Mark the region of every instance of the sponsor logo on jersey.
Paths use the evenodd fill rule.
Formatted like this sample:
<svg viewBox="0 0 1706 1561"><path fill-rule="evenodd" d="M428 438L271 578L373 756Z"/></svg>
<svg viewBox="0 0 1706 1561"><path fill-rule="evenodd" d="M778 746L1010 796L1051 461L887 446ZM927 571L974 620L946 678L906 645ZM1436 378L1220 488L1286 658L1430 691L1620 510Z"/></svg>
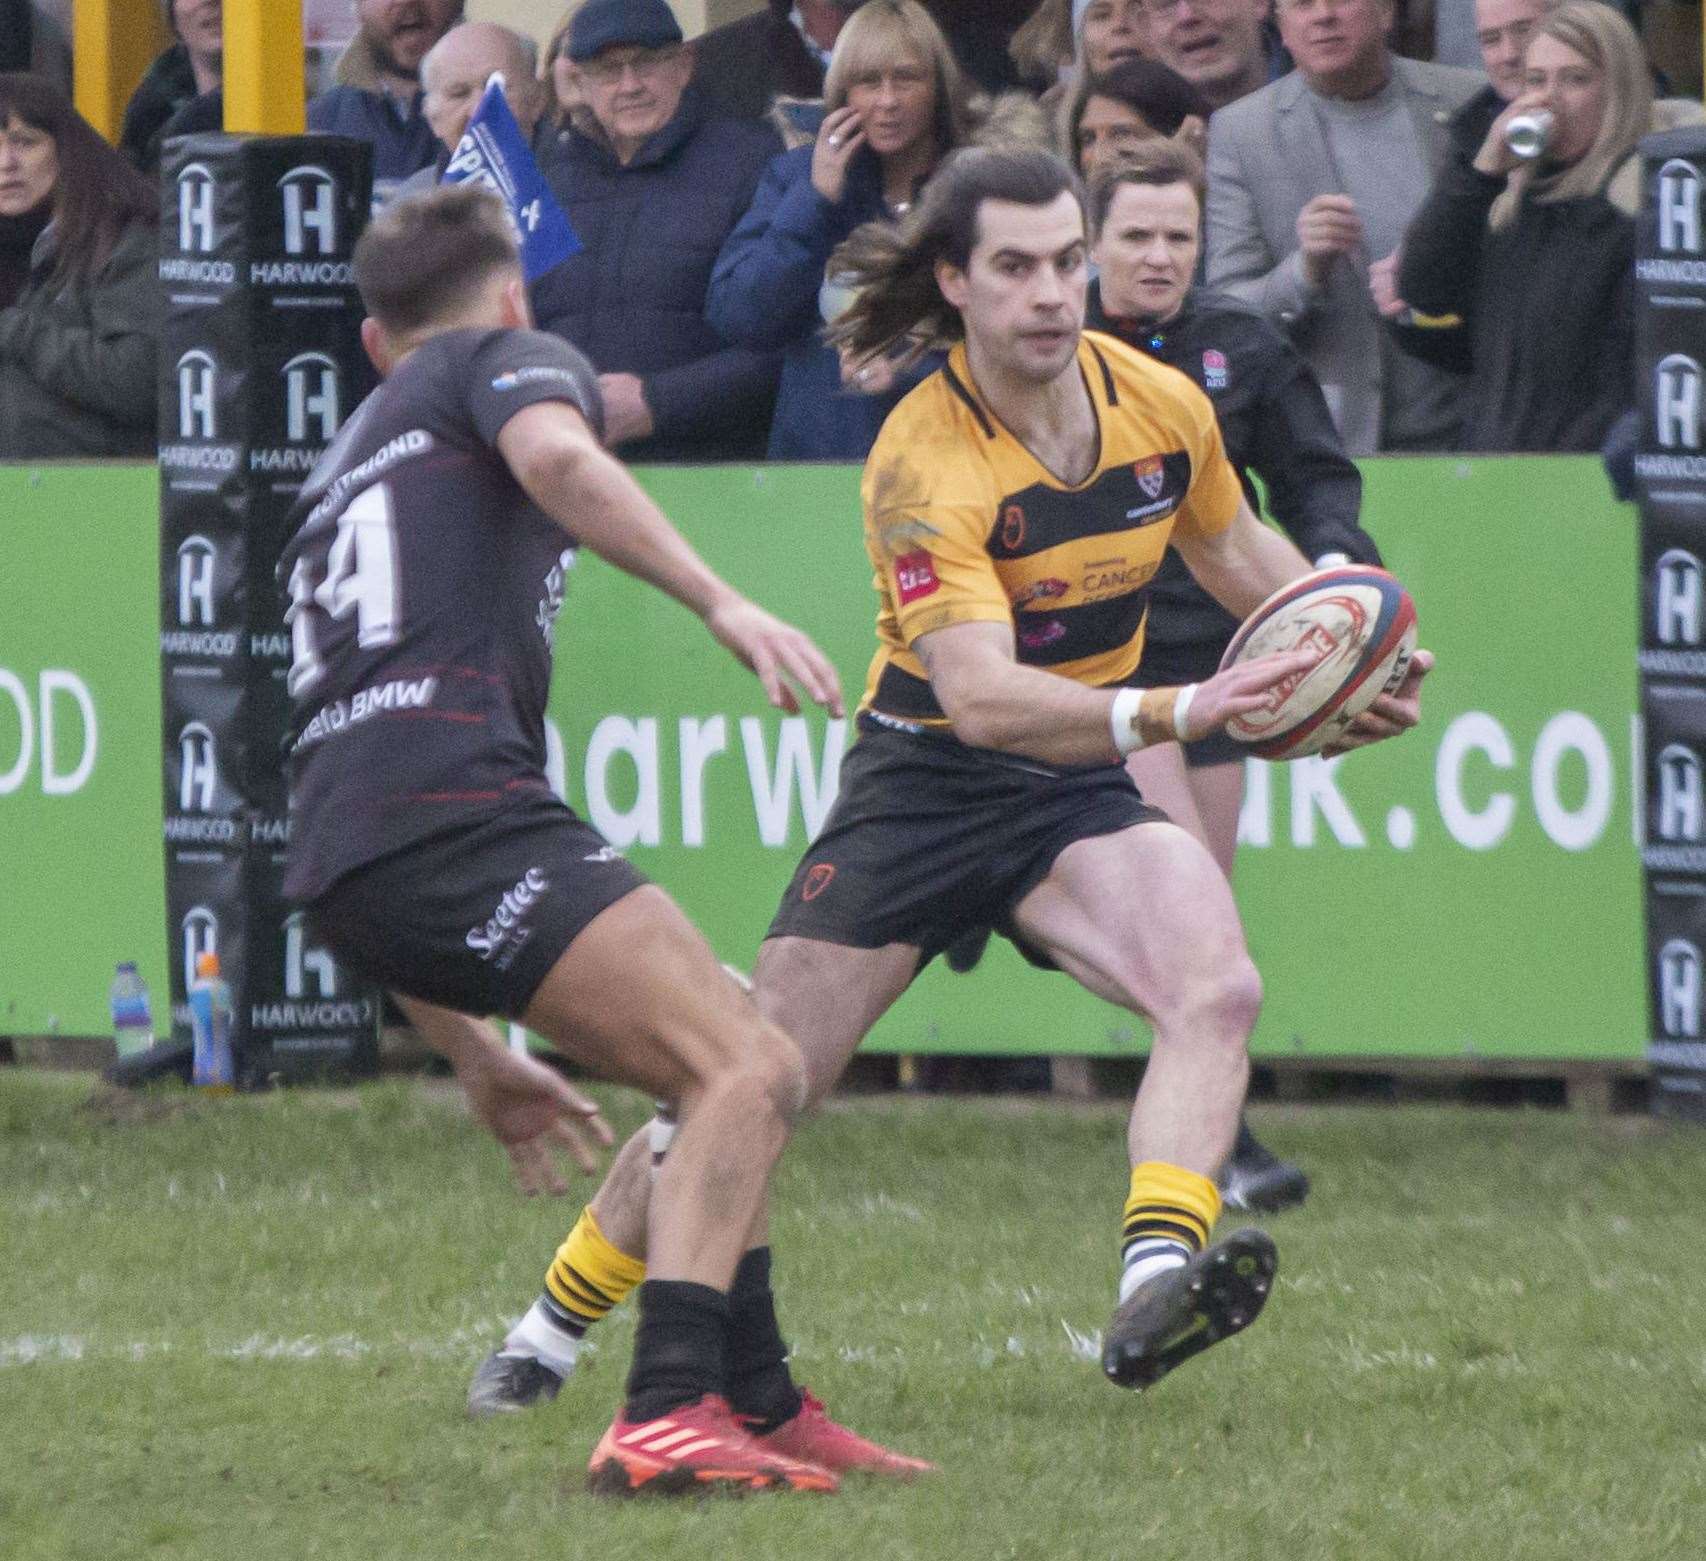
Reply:
<svg viewBox="0 0 1706 1561"><path fill-rule="evenodd" d="M1205 388L1210 391L1221 391L1227 388L1229 380L1227 359L1223 353L1216 349L1211 348L1203 350L1202 361Z"/></svg>
<svg viewBox="0 0 1706 1561"><path fill-rule="evenodd" d="M623 855L614 845L606 844L597 851L583 856L583 861L598 864L603 864L623 860Z"/></svg>
<svg viewBox="0 0 1706 1561"><path fill-rule="evenodd" d="M391 439L366 459L342 474L332 482L308 516L305 526L313 526L330 513L357 488L361 487L399 461L428 452L435 447L432 435L422 429L412 429ZM359 409L350 423L353 428L360 415Z"/></svg>
<svg viewBox="0 0 1706 1561"><path fill-rule="evenodd" d="M1010 604L1016 611L1023 610L1038 602L1049 601L1064 595L1070 587L1068 581L1055 577L1048 577L1025 584L1010 595Z"/></svg>
<svg viewBox="0 0 1706 1561"><path fill-rule="evenodd" d="M504 372L493 379L490 384L494 390L502 392L510 391L532 383L549 383L566 385L578 390L582 381L575 372L558 366L534 365L519 368Z"/></svg>
<svg viewBox="0 0 1706 1561"><path fill-rule="evenodd" d="M808 901L815 899L828 888L836 875L837 869L834 864L820 862L814 865L806 875L801 891L802 899Z"/></svg>
<svg viewBox="0 0 1706 1561"><path fill-rule="evenodd" d="M496 969L507 970L531 935L532 929L524 925L527 914L550 887L550 880L540 867L529 868L501 898L490 917L483 924L467 929L465 943L484 962L492 963Z"/></svg>
<svg viewBox="0 0 1706 1561"><path fill-rule="evenodd" d="M1026 518L1022 507L1016 504L1010 504L1003 510L1001 533L1002 546L1009 551L1015 551L1022 545L1026 528Z"/></svg>
<svg viewBox="0 0 1706 1561"><path fill-rule="evenodd" d="M1123 558L1090 565L1081 583L1081 588L1087 599L1100 599L1138 589L1147 584L1156 572L1157 565L1152 561L1133 564Z"/></svg>
<svg viewBox="0 0 1706 1561"><path fill-rule="evenodd" d="M1040 649L1056 642L1065 637L1067 630L1065 626L1057 620L1050 620L1038 626L1022 628L1018 635L1021 644L1028 649Z"/></svg>
<svg viewBox="0 0 1706 1561"><path fill-rule="evenodd" d="M338 699L322 707L309 721L293 746L293 751L299 751L381 713L425 708L433 702L438 686L438 678L429 676L421 679L398 679L360 690L348 700Z"/></svg>
<svg viewBox="0 0 1706 1561"><path fill-rule="evenodd" d="M918 550L898 557L893 562L901 606L934 594L939 588L940 583L935 571L933 558L927 551Z"/></svg>

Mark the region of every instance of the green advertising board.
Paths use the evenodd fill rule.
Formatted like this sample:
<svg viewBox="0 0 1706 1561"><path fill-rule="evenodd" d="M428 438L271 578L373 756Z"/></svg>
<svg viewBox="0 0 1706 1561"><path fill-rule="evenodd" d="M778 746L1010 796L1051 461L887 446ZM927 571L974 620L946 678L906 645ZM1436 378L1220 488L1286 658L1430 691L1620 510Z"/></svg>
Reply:
<svg viewBox="0 0 1706 1561"><path fill-rule="evenodd" d="M1638 855L1634 525L1589 459L1368 462L1367 524L1418 601L1423 642L1439 654L1420 732L1342 761L1250 766L1236 888L1267 994L1257 1053L1637 1059L1645 1034ZM164 992L154 474L152 468L0 470L0 1032L102 1032L113 962L137 957L155 993ZM770 711L755 685L679 607L583 557L560 625L551 724L553 766L569 799L684 903L726 960L748 964L797 858L831 802L846 725ZM647 486L718 569L776 611L810 628L841 669L850 705L863 685L874 609L852 468L659 469ZM970 977L932 967L871 1037L876 1049L1119 1054L1143 1049L1141 1026L998 945Z"/></svg>

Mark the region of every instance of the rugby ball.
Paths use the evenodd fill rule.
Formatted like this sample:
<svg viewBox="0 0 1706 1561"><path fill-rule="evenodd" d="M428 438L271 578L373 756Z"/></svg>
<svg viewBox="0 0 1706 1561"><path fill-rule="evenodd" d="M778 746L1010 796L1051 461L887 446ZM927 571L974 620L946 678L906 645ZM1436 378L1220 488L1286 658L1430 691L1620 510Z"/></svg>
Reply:
<svg viewBox="0 0 1706 1561"><path fill-rule="evenodd" d="M1242 624L1222 657L1221 668L1279 652L1305 649L1314 656L1312 664L1273 687L1262 706L1231 718L1224 730L1263 759L1288 760L1314 754L1332 745L1380 694L1397 690L1409 668L1417 640L1415 606L1404 586L1386 571L1368 566L1344 565L1321 569L1295 580L1269 597Z"/></svg>

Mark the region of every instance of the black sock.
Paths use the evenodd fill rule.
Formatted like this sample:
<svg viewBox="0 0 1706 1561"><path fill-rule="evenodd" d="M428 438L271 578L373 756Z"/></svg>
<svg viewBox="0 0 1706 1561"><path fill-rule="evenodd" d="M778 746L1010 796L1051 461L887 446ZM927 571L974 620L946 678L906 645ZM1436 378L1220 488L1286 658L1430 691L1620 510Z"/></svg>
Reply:
<svg viewBox="0 0 1706 1561"><path fill-rule="evenodd" d="M1262 1147L1249 1127L1247 1119L1240 1116L1237 1136L1229 1160L1238 1161L1249 1157L1252 1153L1260 1154Z"/></svg>
<svg viewBox="0 0 1706 1561"><path fill-rule="evenodd" d="M654 1419L709 1395L723 1392L726 1348L730 1322L729 1297L711 1287L687 1281L647 1280L638 1289L639 1318L627 1391L627 1418L632 1424Z"/></svg>
<svg viewBox="0 0 1706 1561"><path fill-rule="evenodd" d="M754 1420L750 1428L755 1435L770 1432L799 1413L803 1403L786 1364L787 1348L780 1334L770 1282L771 1254L768 1246L749 1250L738 1265L729 1298L730 1322L727 1363L728 1398L736 1413Z"/></svg>

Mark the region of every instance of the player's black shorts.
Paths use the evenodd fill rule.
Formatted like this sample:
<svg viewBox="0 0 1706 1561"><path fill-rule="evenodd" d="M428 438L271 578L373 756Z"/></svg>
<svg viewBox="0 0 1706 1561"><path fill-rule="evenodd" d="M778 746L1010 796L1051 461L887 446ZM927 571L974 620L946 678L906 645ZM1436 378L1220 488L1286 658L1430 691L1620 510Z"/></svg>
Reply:
<svg viewBox="0 0 1706 1561"><path fill-rule="evenodd" d="M422 840L343 876L307 907L309 924L340 961L384 988L475 1015L520 1016L557 959L596 915L648 880L566 805L544 798L504 809L482 823Z"/></svg>
<svg viewBox="0 0 1706 1561"><path fill-rule="evenodd" d="M889 731L862 715L859 737L842 762L839 793L824 827L799 864L767 936L799 936L853 947L878 948L897 941L921 948L920 968L966 930L989 926L1015 941L1036 963L1048 963L1018 937L1010 922L1013 909L1046 876L1060 852L1074 842L1166 817L1144 801L1122 765L1061 769L962 745L949 738Z"/></svg>
<svg viewBox="0 0 1706 1561"><path fill-rule="evenodd" d="M1215 675L1225 648L1225 643L1197 641L1178 645L1158 645L1147 641L1139 668L1129 680L1131 686L1142 688L1170 687L1202 682ZM1221 730L1201 740L1181 745L1187 766L1192 768L1239 762L1248 756L1248 750Z"/></svg>

